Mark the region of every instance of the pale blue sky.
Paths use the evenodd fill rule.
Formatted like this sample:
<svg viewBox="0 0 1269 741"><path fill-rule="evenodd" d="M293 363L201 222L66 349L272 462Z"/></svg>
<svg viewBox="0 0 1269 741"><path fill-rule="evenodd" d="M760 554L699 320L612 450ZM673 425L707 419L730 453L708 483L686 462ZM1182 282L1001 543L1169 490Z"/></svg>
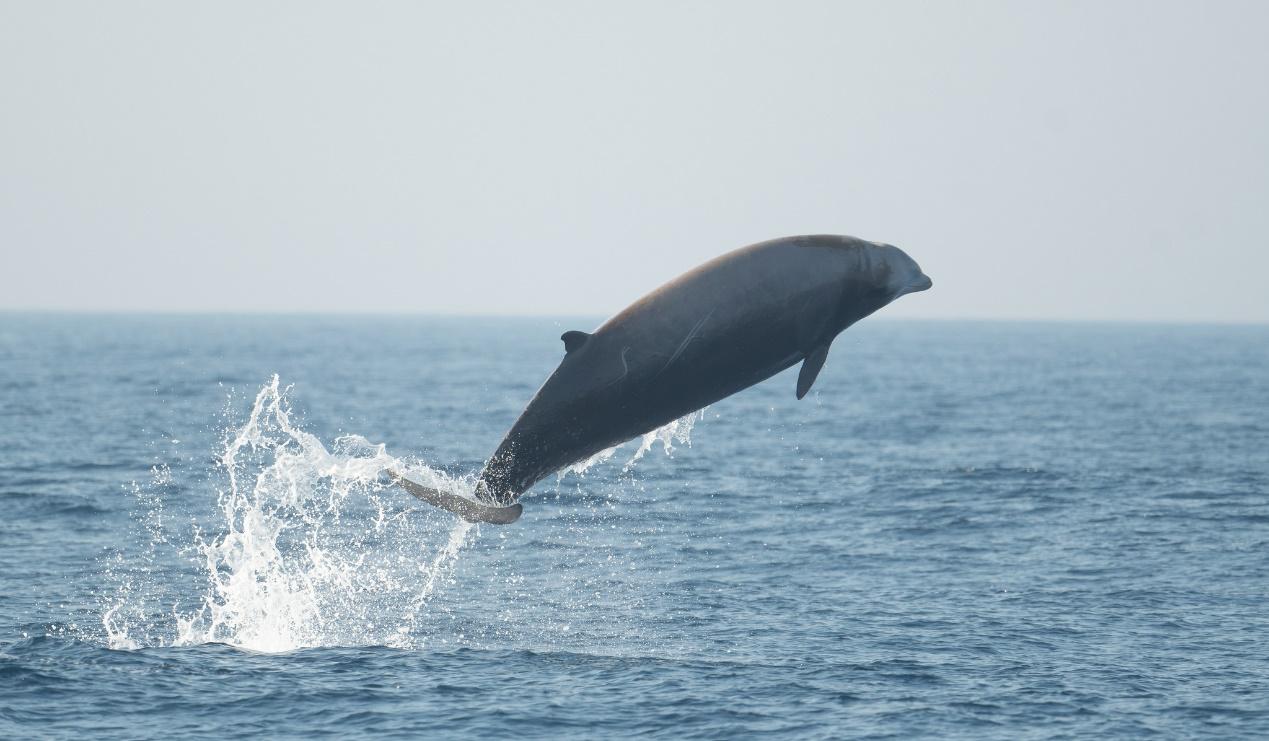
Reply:
<svg viewBox="0 0 1269 741"><path fill-rule="evenodd" d="M667 279L723 251L759 240L796 233L845 233L900 245L935 279L935 290L901 299L887 316L1269 321L1269 2L1075 2L357 3L0 2L0 308L610 314Z"/></svg>

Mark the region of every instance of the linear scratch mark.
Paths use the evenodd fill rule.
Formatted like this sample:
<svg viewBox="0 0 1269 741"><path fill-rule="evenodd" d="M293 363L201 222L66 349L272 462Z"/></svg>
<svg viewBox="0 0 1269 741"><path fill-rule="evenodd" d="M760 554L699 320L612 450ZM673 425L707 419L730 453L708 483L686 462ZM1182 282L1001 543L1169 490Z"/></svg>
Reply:
<svg viewBox="0 0 1269 741"><path fill-rule="evenodd" d="M684 339L679 345L666 363L654 378L658 377L668 369L681 355L692 341L698 337L703 326L714 313L715 309L711 309L704 317L695 324Z"/></svg>
<svg viewBox="0 0 1269 741"><path fill-rule="evenodd" d="M629 368L627 358L627 354L632 348L629 346L624 346L619 356L622 367L622 371L620 375L606 385L606 387L615 385L620 383L629 375Z"/></svg>

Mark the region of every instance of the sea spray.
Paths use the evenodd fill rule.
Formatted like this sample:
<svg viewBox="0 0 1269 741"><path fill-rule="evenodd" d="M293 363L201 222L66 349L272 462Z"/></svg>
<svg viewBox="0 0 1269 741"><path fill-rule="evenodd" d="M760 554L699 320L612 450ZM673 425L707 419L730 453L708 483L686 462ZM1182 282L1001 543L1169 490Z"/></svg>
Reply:
<svg viewBox="0 0 1269 741"><path fill-rule="evenodd" d="M622 465L622 473L629 473L658 441L666 455L672 455L677 444L691 446L691 432L696 422L704 418L705 410L701 409L686 415L640 436L638 448ZM627 443L623 442L599 452L588 458L563 469L556 477L561 479L568 474L583 474L593 467L608 462Z"/></svg>
<svg viewBox="0 0 1269 741"><path fill-rule="evenodd" d="M704 418L705 409L694 411L661 427L644 434L640 439L640 445L632 456L623 466L623 472L628 472L646 453L650 451L655 443L660 442L665 455L671 455L675 448L675 443L691 447L691 433L694 426L697 421Z"/></svg>
<svg viewBox="0 0 1269 741"><path fill-rule="evenodd" d="M109 645L116 648L223 643L265 653L328 645L413 645L429 599L446 580L474 526L429 508L415 508L379 475L388 467L403 470L428 485L469 491L472 482L388 454L383 446L352 435L336 438L331 448L293 423L286 392L276 376L256 394L247 422L226 432L214 480L220 480L215 512L178 543L162 525L163 489L171 484L171 471L157 469L151 483L132 487L139 503L140 549L119 554L109 570L118 586L103 608L102 622ZM191 591L201 595L193 604L189 594L171 594L173 580L152 578L156 550L173 549L194 562Z"/></svg>

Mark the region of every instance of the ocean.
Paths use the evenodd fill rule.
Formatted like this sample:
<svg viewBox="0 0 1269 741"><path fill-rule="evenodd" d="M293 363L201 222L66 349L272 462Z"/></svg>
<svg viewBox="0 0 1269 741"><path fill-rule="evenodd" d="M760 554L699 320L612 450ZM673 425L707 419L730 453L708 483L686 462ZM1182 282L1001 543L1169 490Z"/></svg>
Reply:
<svg viewBox="0 0 1269 741"><path fill-rule="evenodd" d="M387 485L381 470L399 465L418 478L463 488L562 356L561 332L594 327L595 319L0 314L0 736L8 738L305 737L739 738L1248 738L1269 736L1269 326L885 320L882 314L840 335L810 396L795 401L796 368L534 487L517 524L470 526Z"/></svg>

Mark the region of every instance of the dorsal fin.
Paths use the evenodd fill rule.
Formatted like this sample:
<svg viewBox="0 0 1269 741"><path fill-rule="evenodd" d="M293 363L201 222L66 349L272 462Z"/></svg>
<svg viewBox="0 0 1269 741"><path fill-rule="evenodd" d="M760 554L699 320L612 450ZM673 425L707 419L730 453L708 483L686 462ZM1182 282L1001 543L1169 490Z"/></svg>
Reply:
<svg viewBox="0 0 1269 741"><path fill-rule="evenodd" d="M816 379L826 360L830 345L831 344L827 342L814 349L806 355L799 374L796 391L797 399L802 399L810 389Z"/></svg>
<svg viewBox="0 0 1269 741"><path fill-rule="evenodd" d="M591 335L585 332L573 330L565 332L561 335L561 339L564 343L566 353L570 353L584 345Z"/></svg>

